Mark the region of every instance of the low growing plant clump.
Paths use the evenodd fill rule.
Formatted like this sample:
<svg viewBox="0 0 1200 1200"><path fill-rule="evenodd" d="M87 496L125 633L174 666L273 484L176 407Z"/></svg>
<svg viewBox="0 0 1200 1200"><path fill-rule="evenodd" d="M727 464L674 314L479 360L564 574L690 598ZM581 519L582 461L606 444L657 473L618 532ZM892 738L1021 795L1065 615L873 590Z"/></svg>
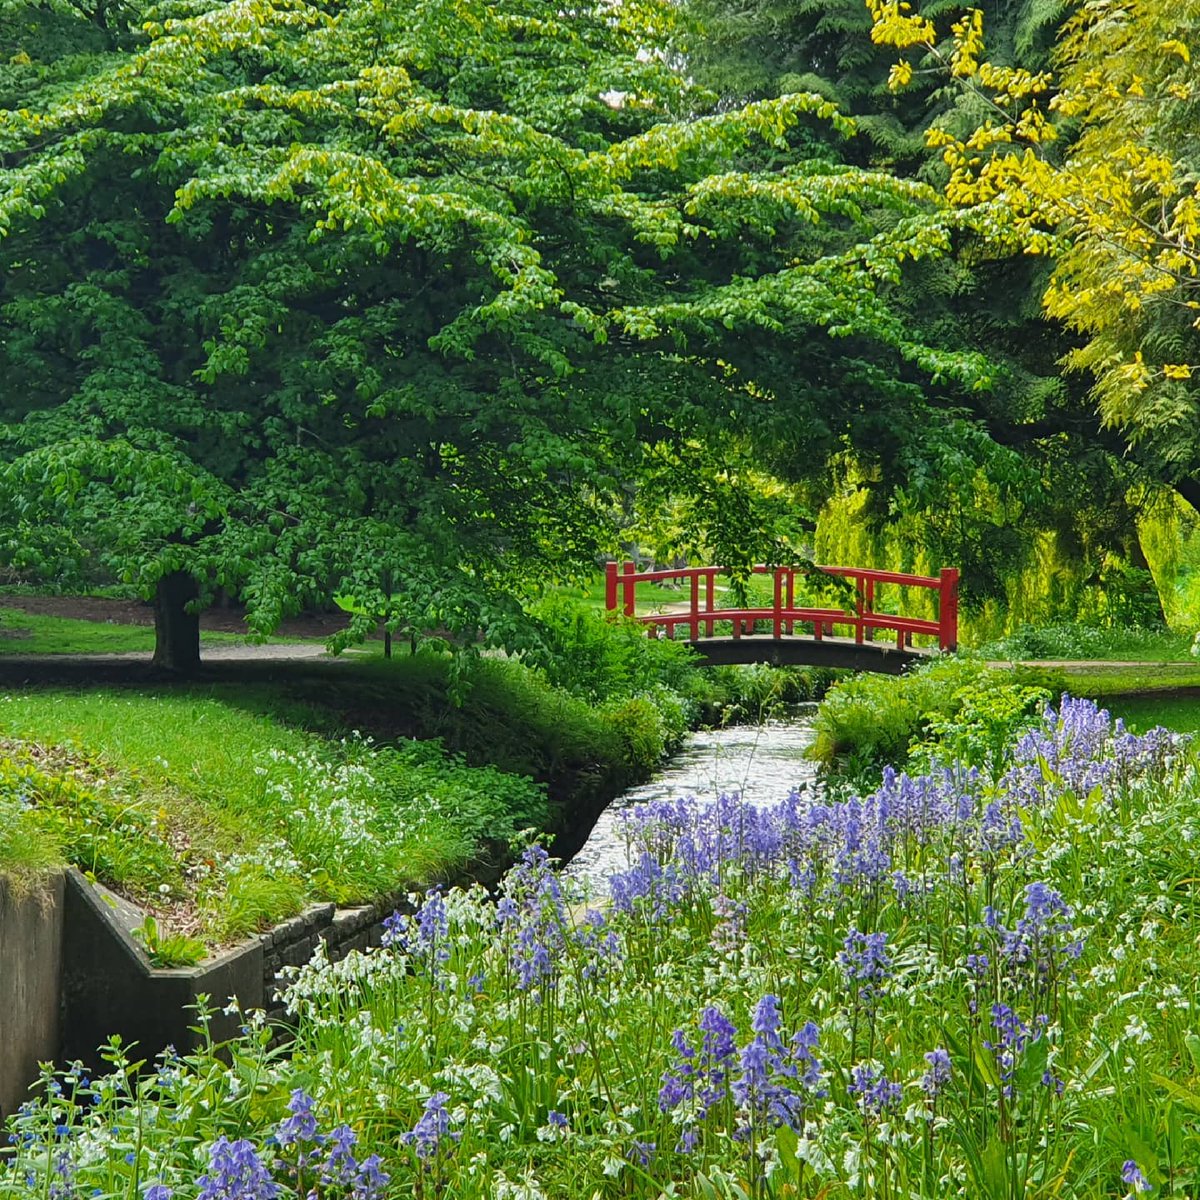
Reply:
<svg viewBox="0 0 1200 1200"><path fill-rule="evenodd" d="M211 1052L163 1060L156 1075L134 1078L118 1047L109 1052L116 1071L93 1084L76 1069L57 1079L11 1123L15 1155L0 1171L0 1195L143 1197L153 1200L421 1197L860 1197L1193 1196L1200 1182L1200 1035L1197 1031L1195 846L1200 843L1200 778L1195 755L1164 729L1135 737L1088 702L1066 699L1017 740L999 772L947 763L916 777L888 770L875 793L827 804L794 794L773 808L682 801L636 809L627 824L630 864L600 901L574 895L535 845L508 875L497 903L479 891L430 892L412 914L393 918L383 950L300 968L287 993L296 1036L285 1057L255 1017L224 1063Z"/></svg>
<svg viewBox="0 0 1200 1200"><path fill-rule="evenodd" d="M831 686L816 715L813 756L827 767L835 767L852 778L878 777L885 764L927 763L932 755L980 766L1004 754L1014 732L1035 720L1040 707L1051 698L1050 685L1060 681L1053 674L1026 670L995 670L974 659L950 658L936 660L898 678L884 675L858 675Z"/></svg>

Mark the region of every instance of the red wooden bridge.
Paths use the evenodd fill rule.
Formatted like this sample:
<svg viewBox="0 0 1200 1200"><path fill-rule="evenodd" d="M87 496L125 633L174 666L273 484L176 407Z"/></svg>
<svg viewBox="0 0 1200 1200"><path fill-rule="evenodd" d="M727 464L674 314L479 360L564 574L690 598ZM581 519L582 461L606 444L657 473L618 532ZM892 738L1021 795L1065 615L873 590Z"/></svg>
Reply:
<svg viewBox="0 0 1200 1200"><path fill-rule="evenodd" d="M729 572L720 566L638 571L634 562L608 563L606 575L606 608L643 622L650 637L678 638L681 633L709 664L764 662L776 664L817 664L896 674L913 662L957 647L959 569L945 567L936 578L860 568L820 567L816 570L845 581L852 600L846 609L796 606L796 578L813 570L795 566L755 567L753 572L773 578L773 603L768 607L716 608L716 578ZM889 585L903 589L920 588L938 592L938 617L934 620L876 611L878 589ZM638 583L677 584L682 591L681 600L649 615L636 615L635 590ZM915 647L917 637L927 644Z"/></svg>

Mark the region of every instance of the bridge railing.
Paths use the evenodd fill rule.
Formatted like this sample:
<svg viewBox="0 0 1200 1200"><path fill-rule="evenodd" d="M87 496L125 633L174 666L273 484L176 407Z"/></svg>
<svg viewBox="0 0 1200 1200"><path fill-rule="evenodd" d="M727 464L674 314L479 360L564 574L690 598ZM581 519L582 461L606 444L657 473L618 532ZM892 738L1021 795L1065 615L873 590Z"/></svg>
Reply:
<svg viewBox="0 0 1200 1200"><path fill-rule="evenodd" d="M808 574L811 569L788 566L755 566L754 573L773 576L773 604L769 607L717 608L715 579L728 571L717 566L638 571L634 562L606 564L606 609L621 612L648 625L648 635L674 637L681 626L686 628L691 641L713 636L717 622L732 622L732 637L752 636L757 622L769 622L774 638L795 635L797 626L810 626L812 638L840 636L834 630L849 629L856 643L873 642L880 631L895 635L897 648L911 647L914 635L937 637L939 649L953 652L957 647L959 569L944 567L936 578L869 569L828 566L816 569L853 584L854 604L848 609L796 606L796 576ZM937 590L939 618L932 620L875 611L876 590L881 584ZM640 583L660 583L682 580L689 590L685 609L636 616L636 586Z"/></svg>

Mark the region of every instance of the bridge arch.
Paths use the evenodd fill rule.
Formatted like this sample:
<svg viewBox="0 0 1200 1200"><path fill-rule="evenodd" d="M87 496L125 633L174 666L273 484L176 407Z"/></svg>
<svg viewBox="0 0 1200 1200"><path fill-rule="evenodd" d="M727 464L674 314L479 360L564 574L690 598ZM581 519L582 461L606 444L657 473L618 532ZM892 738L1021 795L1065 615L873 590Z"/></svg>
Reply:
<svg viewBox="0 0 1200 1200"><path fill-rule="evenodd" d="M714 566L638 571L634 562L606 564L606 610L621 613L646 625L648 636L677 639L681 632L707 665L766 662L775 665L823 665L897 674L913 663L958 648L958 568L944 568L933 577L861 568L823 566L815 569L845 581L852 589L853 603L845 609L807 607L796 603L796 576L808 574L813 568L792 566L755 566L754 573L773 577L772 605L725 608L716 607L716 577L729 574L725 568ZM938 598L937 620L876 611L877 590L883 585L935 590ZM636 611L637 584L678 582L686 598L664 610L639 616ZM915 637L936 645L914 646Z"/></svg>

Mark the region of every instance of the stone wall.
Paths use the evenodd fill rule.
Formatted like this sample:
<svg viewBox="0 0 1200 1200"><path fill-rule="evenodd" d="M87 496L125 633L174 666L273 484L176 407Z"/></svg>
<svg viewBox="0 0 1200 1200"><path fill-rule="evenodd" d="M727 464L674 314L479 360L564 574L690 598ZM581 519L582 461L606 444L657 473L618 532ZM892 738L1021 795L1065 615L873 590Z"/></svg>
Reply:
<svg viewBox="0 0 1200 1200"><path fill-rule="evenodd" d="M38 893L17 899L11 894L5 880L0 877L0 1119L9 1116L20 1105L30 1084L38 1077L39 1062L56 1058L60 1041L60 992L62 952L64 876L56 872Z"/></svg>
<svg viewBox="0 0 1200 1200"><path fill-rule="evenodd" d="M313 905L299 915L260 935L258 940L263 952L263 1006L271 1019L282 1019L285 1013L278 994L281 989L280 973L284 968L302 966L310 960L319 942L323 942L328 960L335 963L351 952L377 947L381 944L385 920L396 910L406 911L411 909L405 893L398 894L367 906L338 909L332 903Z"/></svg>

